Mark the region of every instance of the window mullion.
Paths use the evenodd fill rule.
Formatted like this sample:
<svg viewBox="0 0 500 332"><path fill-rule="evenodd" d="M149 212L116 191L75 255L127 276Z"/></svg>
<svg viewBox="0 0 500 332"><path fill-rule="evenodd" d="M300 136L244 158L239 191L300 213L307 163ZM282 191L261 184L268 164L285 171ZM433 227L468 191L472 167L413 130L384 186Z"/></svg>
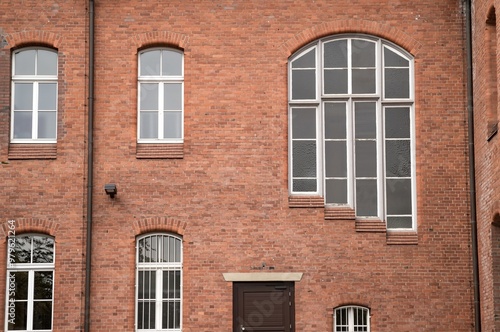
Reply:
<svg viewBox="0 0 500 332"><path fill-rule="evenodd" d="M165 115L164 106L164 91L165 87L164 86L165 82L159 82L158 85L158 99L159 97L158 104L158 135L159 139L163 139L164 137L164 119Z"/></svg>
<svg viewBox="0 0 500 332"><path fill-rule="evenodd" d="M38 139L38 109L39 89L39 82L35 81L37 82L33 82L33 94L32 115L32 139Z"/></svg>
<svg viewBox="0 0 500 332"><path fill-rule="evenodd" d="M162 300L163 292L163 271L162 269L158 269L155 271L156 275L156 293L155 295L156 299L155 304L156 326L155 326L158 331L162 330L162 318L163 314L162 310L162 306L163 298Z"/></svg>
<svg viewBox="0 0 500 332"><path fill-rule="evenodd" d="M28 286L27 307L27 330L32 330L33 328L33 318L34 296L34 271L29 269L28 274Z"/></svg>
<svg viewBox="0 0 500 332"><path fill-rule="evenodd" d="M353 162L354 158L354 121L353 117L354 109L354 103L352 97L346 104L347 108L346 127L347 148L346 146L347 154L347 202L349 206L355 208L354 199L355 195L355 191L354 164Z"/></svg>
<svg viewBox="0 0 500 332"><path fill-rule="evenodd" d="M382 220L384 219L386 208L385 183L386 174L385 167L385 143L383 107L381 105L380 98L376 106L376 142L377 174L377 205L378 217Z"/></svg>

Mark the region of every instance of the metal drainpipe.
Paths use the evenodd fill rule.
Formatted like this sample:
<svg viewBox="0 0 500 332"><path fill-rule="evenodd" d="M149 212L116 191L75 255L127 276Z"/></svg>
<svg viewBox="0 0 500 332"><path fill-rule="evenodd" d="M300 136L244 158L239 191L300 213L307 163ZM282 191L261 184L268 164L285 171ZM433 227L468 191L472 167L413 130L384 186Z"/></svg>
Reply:
<svg viewBox="0 0 500 332"><path fill-rule="evenodd" d="M476 197L475 163L474 140L473 83L472 39L471 0L465 0L466 9L466 46L467 68L467 98L468 120L468 135L469 157L469 172L470 192L471 236L473 272L474 296L474 305L475 327L475 332L481 332L481 326L480 296L479 279L478 250L477 228Z"/></svg>
<svg viewBox="0 0 500 332"><path fill-rule="evenodd" d="M88 99L88 147L87 168L88 172L87 191L87 221L86 244L85 288L85 298L84 321L84 332L90 332L90 299L91 277L91 264L92 242L92 212L93 198L92 194L93 186L93 123L94 101L94 0L89 0L89 56L88 89L89 96Z"/></svg>

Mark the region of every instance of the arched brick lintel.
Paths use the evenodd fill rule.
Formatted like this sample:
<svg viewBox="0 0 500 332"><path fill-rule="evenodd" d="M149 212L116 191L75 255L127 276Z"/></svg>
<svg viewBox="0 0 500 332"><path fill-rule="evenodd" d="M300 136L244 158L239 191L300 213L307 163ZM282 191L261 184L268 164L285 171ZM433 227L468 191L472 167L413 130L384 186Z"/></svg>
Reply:
<svg viewBox="0 0 500 332"><path fill-rule="evenodd" d="M62 45L63 39L61 35L55 33L44 31L38 31L33 30L29 31L24 31L5 35L4 37L6 44L9 48L15 48L36 44L40 44L49 46L53 47L57 49Z"/></svg>
<svg viewBox="0 0 500 332"><path fill-rule="evenodd" d="M136 44L137 49L140 49L152 46L165 44L174 46L184 50L187 47L189 40L188 36L180 33L169 31L155 31L135 35L134 39Z"/></svg>
<svg viewBox="0 0 500 332"><path fill-rule="evenodd" d="M47 219L27 218L23 218L19 219L10 219L3 222L0 226L0 230L1 234L4 239L10 235L19 235L25 233L40 233L49 235L55 237L60 226L60 224L51 220ZM16 221L13 223L9 223L10 220ZM10 225L14 225L14 228L9 228ZM9 231L13 231L14 233L9 233Z"/></svg>
<svg viewBox="0 0 500 332"><path fill-rule="evenodd" d="M349 20L339 20L323 23L307 29L299 33L281 45L281 47L287 58L302 47L317 39L331 35L345 33L362 33L380 37L390 41L401 47L414 56L417 54L421 46L419 42L398 28L380 22L355 19Z"/></svg>
<svg viewBox="0 0 500 332"><path fill-rule="evenodd" d="M133 224L134 235L136 236L147 233L154 232L170 232L175 233L180 235L184 235L185 229L187 225L185 222L173 218L167 217L155 217L153 218L149 218L136 221Z"/></svg>

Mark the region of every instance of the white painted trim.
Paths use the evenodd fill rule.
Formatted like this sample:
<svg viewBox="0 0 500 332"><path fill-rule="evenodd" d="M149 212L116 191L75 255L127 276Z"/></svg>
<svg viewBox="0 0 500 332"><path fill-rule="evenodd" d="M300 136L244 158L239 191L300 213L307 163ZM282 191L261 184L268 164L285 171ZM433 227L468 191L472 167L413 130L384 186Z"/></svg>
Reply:
<svg viewBox="0 0 500 332"><path fill-rule="evenodd" d="M254 272L252 273L222 273L225 281L237 282L241 282L245 281L249 282L266 281L299 281L302 279L303 273L299 272L288 272L283 273L279 272Z"/></svg>

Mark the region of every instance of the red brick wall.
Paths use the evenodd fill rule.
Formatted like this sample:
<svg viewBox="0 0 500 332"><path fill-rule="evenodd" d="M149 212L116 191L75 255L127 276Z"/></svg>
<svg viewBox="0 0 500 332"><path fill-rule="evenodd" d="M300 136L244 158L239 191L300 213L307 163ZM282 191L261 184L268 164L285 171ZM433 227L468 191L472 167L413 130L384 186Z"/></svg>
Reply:
<svg viewBox="0 0 500 332"><path fill-rule="evenodd" d="M122 1L96 0L95 169L91 331L134 331L135 236L150 231L173 231L184 236L183 332L232 330L232 285L221 277L224 272L255 272L252 268L265 262L277 272L304 272L303 279L295 284L296 330L304 332L331 331L333 307L346 304L362 304L371 308L372 331L472 331L472 273L470 253L464 48L464 10L454 1L325 1ZM345 32L359 32L386 38L408 50L415 58L415 88L418 245L387 245L386 233L356 232L354 220L324 220L324 208L288 208L288 155L287 58L296 50L319 37ZM2 166L5 182L0 191L0 202L8 202L0 214L1 219L38 218L56 223L56 282L54 331L78 330L81 323L84 246L85 140L85 13L82 2L33 4L20 11L8 11L0 27L8 37L26 29L47 31L59 37L57 47L65 62L60 67L60 121L57 160L14 161ZM137 50L152 45L169 45L185 50L185 138L182 159L137 159ZM9 93L0 88L0 152L3 161L8 159ZM113 200L104 194L105 183L117 183L119 193ZM1 49L0 64L10 65L10 43ZM0 87L9 87L9 75L1 72ZM33 22L31 12L49 12ZM0 246L0 257L5 257L5 245ZM4 302L0 291L0 309Z"/></svg>

